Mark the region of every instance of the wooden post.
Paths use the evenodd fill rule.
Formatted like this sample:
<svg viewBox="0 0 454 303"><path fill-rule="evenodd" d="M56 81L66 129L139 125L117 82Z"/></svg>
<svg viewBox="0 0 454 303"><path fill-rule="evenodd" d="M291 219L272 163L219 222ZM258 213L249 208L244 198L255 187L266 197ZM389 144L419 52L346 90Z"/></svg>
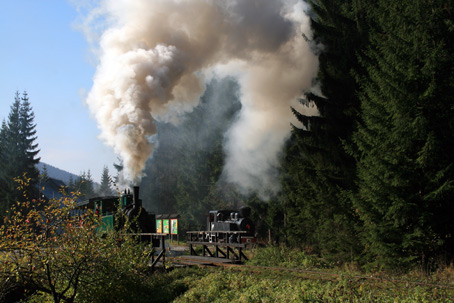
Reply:
<svg viewBox="0 0 454 303"><path fill-rule="evenodd" d="M163 259L163 265L165 268L165 236L161 236L162 245Z"/></svg>

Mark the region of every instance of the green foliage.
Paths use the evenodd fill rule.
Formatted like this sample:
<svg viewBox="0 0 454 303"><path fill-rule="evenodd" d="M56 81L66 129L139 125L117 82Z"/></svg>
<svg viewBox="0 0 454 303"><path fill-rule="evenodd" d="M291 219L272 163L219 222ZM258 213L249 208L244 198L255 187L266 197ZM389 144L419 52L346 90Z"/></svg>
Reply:
<svg viewBox="0 0 454 303"><path fill-rule="evenodd" d="M311 5L314 40L308 43L321 44L319 75L321 94L309 93L302 102L305 107L292 109L301 126L294 128L285 156L283 204L286 211L287 238L290 244L315 252L332 261L357 261L396 270L409 269L417 263L431 268L441 255L450 260L454 255L453 221L454 175L453 82L454 51L452 17L453 5L443 0L437 1L348 1L312 0ZM318 109L319 115L311 116L311 106Z"/></svg>
<svg viewBox="0 0 454 303"><path fill-rule="evenodd" d="M265 202L261 201L257 196L253 196L246 200L248 205L251 209L251 219L256 222L255 231L258 238L271 244L274 243L278 244L285 241L285 229L284 214L285 212L282 204L279 199L275 199Z"/></svg>
<svg viewBox="0 0 454 303"><path fill-rule="evenodd" d="M38 180L38 172L35 166L39 161L38 154L39 153L38 146L35 142L37 140L34 119L34 115L28 98L28 94L25 92L21 95L16 91L15 100L11 107L8 120L3 122L0 134L0 216L16 202L22 194L16 190L14 178L22 176L25 172L33 185L37 184ZM27 189L29 195L37 196L37 192L35 186L31 186Z"/></svg>
<svg viewBox="0 0 454 303"><path fill-rule="evenodd" d="M309 255L305 252L299 249L291 248L282 245L280 246L268 246L264 248L255 249L253 252L253 258L247 262L247 265L267 266L292 268L311 269L322 269L333 267L324 260L313 255Z"/></svg>
<svg viewBox="0 0 454 303"><path fill-rule="evenodd" d="M344 146L350 142L356 119L359 100L355 94L357 87L352 70L358 71L358 62L355 55L364 45L363 31L359 26L362 21L361 10L355 5L356 1L340 1L318 0L310 1L313 12L312 17L312 25L314 32L314 42L321 45L319 58L320 66L317 80L320 82L321 94L308 93L305 99L301 100L302 107L292 109L301 125L293 128L291 139L287 147L283 168L283 202L286 213L286 221L288 241L291 245L304 247L333 260L350 260L352 255L357 255L361 250L355 229L358 223L348 193L354 189L355 171L355 160L345 152ZM314 115L314 106L318 111L318 115Z"/></svg>
<svg viewBox="0 0 454 303"><path fill-rule="evenodd" d="M84 199L88 199L92 198L96 196L96 194L94 190L94 183L90 170L88 170L88 172L83 171L79 176L77 180L75 180L73 185L74 187L69 189L80 193L80 198Z"/></svg>
<svg viewBox="0 0 454 303"><path fill-rule="evenodd" d="M83 223L78 218L69 215L74 206L74 199L69 197L61 200L51 200L45 204L34 200L30 202L29 198L25 194L21 202L17 202L5 218L0 230L0 250L2 254L1 274L3 280L22 285L27 289L47 293L53 298L54 302L66 301L74 299L80 286L88 283L86 279L94 274L100 247L96 232L96 228L99 222L96 216L89 212L81 218ZM20 184L18 189L24 192L29 185L29 179L24 178L16 181Z"/></svg>
<svg viewBox="0 0 454 303"><path fill-rule="evenodd" d="M0 194L5 193L7 188L8 184L7 180L4 177L4 173L5 173L4 169L7 158L6 149L7 151L5 142L7 142L7 125L5 120L3 120L1 129L0 130L0 169L1 167L0 174ZM8 203L5 199L0 199L0 216L3 215L8 207Z"/></svg>
<svg viewBox="0 0 454 303"><path fill-rule="evenodd" d="M354 196L354 204L364 225L363 234L365 238L364 244L372 265L384 266L388 268L404 267L418 262L425 263L434 261L437 255L446 254L452 257L454 250L452 235L454 221L451 215L454 209L451 202L454 197L453 136L453 63L453 33L447 21L451 19L452 5L442 1L407 1L398 3L384 0L367 7L367 15L371 25L370 46L361 58L361 64L368 73L363 77L357 77L361 87L361 121L354 135L354 154L358 162L358 191Z"/></svg>
<svg viewBox="0 0 454 303"><path fill-rule="evenodd" d="M204 276L192 278L188 291L172 302L178 303L189 302L450 302L454 293L452 289L448 289L431 286L412 285L401 283L363 279L346 275L328 276L280 271L261 269L241 269L218 269L214 271L207 270Z"/></svg>
<svg viewBox="0 0 454 303"><path fill-rule="evenodd" d="M152 295L149 290L150 286L147 274L148 249L142 245L138 245L135 239L129 238L123 240L120 246L114 247L110 245L104 247L102 251L105 255L96 266L96 274L92 277L92 281L88 284L81 288L77 297L80 302L150 302ZM108 244L118 240L118 233L110 232L103 241ZM117 238L113 240L113 235Z"/></svg>
<svg viewBox="0 0 454 303"><path fill-rule="evenodd" d="M100 187L98 191L98 195L101 196L110 196L114 193L111 187L112 180L109 174L109 171L107 166L104 166L103 171L101 178L101 182Z"/></svg>

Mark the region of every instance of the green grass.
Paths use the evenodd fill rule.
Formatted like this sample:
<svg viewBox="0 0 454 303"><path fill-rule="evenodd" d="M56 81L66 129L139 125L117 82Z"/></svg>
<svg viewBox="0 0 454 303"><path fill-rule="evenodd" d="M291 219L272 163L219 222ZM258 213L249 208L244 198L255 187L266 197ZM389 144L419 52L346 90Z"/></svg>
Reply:
<svg viewBox="0 0 454 303"><path fill-rule="evenodd" d="M199 269L205 273L187 281L189 289L172 302L180 303L187 302L454 302L454 269L451 265L429 275L417 270L410 271L403 275L393 275L382 272L364 273L355 264L338 265L329 263L322 259L307 254L303 251L281 247L268 247L255 250L249 253L251 260L243 267L231 268Z"/></svg>
<svg viewBox="0 0 454 303"><path fill-rule="evenodd" d="M401 283L391 283L387 281L380 281L346 277L341 276L333 279L320 278L297 273L278 273L274 271L264 270L259 272L246 269L239 270L227 269L219 269L215 270L205 270L206 274L200 278L189 282L188 290L174 301L178 303L189 302L452 302L454 295L454 290L432 286L424 286Z"/></svg>
<svg viewBox="0 0 454 303"><path fill-rule="evenodd" d="M454 266L448 266L430 275L415 270L399 276L387 274L383 272L365 273L354 267L338 266L296 250L288 250L277 247L269 247L250 252L252 259L246 266L231 268L181 268L165 272L157 272L142 276L140 282L130 277L125 276L126 289L131 292L112 298L112 302L155 302L159 303L170 302L178 303L195 302L298 302L454 302ZM51 302L42 297L36 296L29 302Z"/></svg>

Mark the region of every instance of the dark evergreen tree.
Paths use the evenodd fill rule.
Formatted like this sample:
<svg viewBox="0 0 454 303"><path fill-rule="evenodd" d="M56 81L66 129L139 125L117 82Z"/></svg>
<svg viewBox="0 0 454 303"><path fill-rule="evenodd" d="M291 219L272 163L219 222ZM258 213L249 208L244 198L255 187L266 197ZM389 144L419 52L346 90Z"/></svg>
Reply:
<svg viewBox="0 0 454 303"><path fill-rule="evenodd" d="M6 127L3 131L4 143L2 144L3 148L3 158L2 168L0 171L3 186L0 190L2 191L0 197L2 197L3 209L8 209L12 203L17 200L18 193L16 192L14 179L22 175L22 173L18 172L16 164L17 158L19 155L19 151L17 142L17 138L19 138L20 124L19 116L20 108L20 96L18 92L16 92L14 103L12 104L6 125Z"/></svg>
<svg viewBox="0 0 454 303"><path fill-rule="evenodd" d="M7 140L7 130L8 132L6 120L3 120L2 125L0 132L0 216L5 213L8 207L7 199L5 199L6 189L8 184L5 178L6 173L7 153L7 146L6 148Z"/></svg>
<svg viewBox="0 0 454 303"><path fill-rule="evenodd" d="M34 121L34 115L26 92L24 92L21 99L19 92L16 91L15 100L11 107L7 122L2 124L1 137L2 142L0 170L0 178L1 182L0 195L2 198L3 209L7 209L13 203L23 198L23 193L18 193L14 178L27 178L30 185L25 193L30 199L36 197L38 192L36 186L38 182L38 171L35 166L39 161L37 154L39 153L38 146L35 142L37 138Z"/></svg>
<svg viewBox="0 0 454 303"><path fill-rule="evenodd" d="M73 175L70 175L68 185L68 191L70 192L74 192L76 188L75 182L72 176Z"/></svg>
<svg viewBox="0 0 454 303"><path fill-rule="evenodd" d="M432 1L416 0L399 1L383 0L367 7L371 28L369 49L362 59L362 64L367 70L367 76L358 78L361 88L361 123L354 137L356 148L355 154L358 161L359 191L356 196L355 205L364 224L365 247L372 263L391 268L410 265L417 261L426 262L443 253L454 254L452 231L454 227L454 150L454 44L453 2L439 0Z"/></svg>
<svg viewBox="0 0 454 303"><path fill-rule="evenodd" d="M320 64L318 78L322 94L308 93L301 103L308 109L315 106L318 110L318 115L307 113L302 109L293 109L294 114L302 125L293 128L291 140L288 145L284 167L284 198L288 239L291 244L305 246L327 257L344 261L348 260L361 249L356 234L356 218L348 192L354 189L355 171L355 160L345 152L345 145L349 143L354 129L359 102L356 95L357 85L352 71L359 71L356 54L365 46L365 39L361 7L354 1L310 0L312 7L312 27L314 31L314 41L307 41L319 47L319 60Z"/></svg>
<svg viewBox="0 0 454 303"><path fill-rule="evenodd" d="M41 196L41 192L45 186L44 184L48 181L49 181L49 177L47 167L47 165L44 165L42 170L39 175L38 189L40 193L40 197Z"/></svg>
<svg viewBox="0 0 454 303"><path fill-rule="evenodd" d="M21 99L20 118L20 145L21 155L24 155L23 160L23 170L27 172L27 177L32 179L32 184L36 184L37 180L38 180L39 172L36 166L39 162L40 158L37 157L39 152L38 148L36 132L36 124L34 124L34 118L35 118L28 96L27 92L24 92Z"/></svg>
<svg viewBox="0 0 454 303"><path fill-rule="evenodd" d="M101 178L101 182L100 187L98 191L98 194L101 196L108 196L113 195L113 191L111 187L112 180L109 174L109 171L107 166L104 166L103 171Z"/></svg>
<svg viewBox="0 0 454 303"><path fill-rule="evenodd" d="M40 180L43 181L47 181L49 178L48 174L47 165L44 165L42 171L40 175Z"/></svg>
<svg viewBox="0 0 454 303"><path fill-rule="evenodd" d="M278 245L285 242L286 223L285 220L285 209L280 198L273 199L265 202L254 196L252 196L247 199L247 204L251 209L251 219L256 222L255 231L257 238L271 245Z"/></svg>
<svg viewBox="0 0 454 303"><path fill-rule="evenodd" d="M75 190L79 192L81 200L82 199L89 199L95 197L94 184L91 174L90 170L86 171L88 172L83 171L79 176L75 183Z"/></svg>

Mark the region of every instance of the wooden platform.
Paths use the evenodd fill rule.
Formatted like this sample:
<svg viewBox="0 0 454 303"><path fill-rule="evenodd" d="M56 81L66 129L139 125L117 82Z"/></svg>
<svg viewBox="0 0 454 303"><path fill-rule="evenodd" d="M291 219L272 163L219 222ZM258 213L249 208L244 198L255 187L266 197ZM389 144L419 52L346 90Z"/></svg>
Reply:
<svg viewBox="0 0 454 303"><path fill-rule="evenodd" d="M187 244L189 244L190 256L199 256L195 248L197 246L202 246L202 257L223 258L227 260L232 260L232 262L240 263L248 260L247 256L243 253L243 249L246 249L247 245L246 243L242 243L242 235L247 234L245 231L189 231ZM231 238L235 239L235 242L230 242Z"/></svg>
<svg viewBox="0 0 454 303"><path fill-rule="evenodd" d="M183 255L185 256L181 256L174 258L173 262L179 264L189 265L208 266L221 266L225 264L237 264L241 263L237 260L236 260L221 258L208 257L189 255Z"/></svg>

